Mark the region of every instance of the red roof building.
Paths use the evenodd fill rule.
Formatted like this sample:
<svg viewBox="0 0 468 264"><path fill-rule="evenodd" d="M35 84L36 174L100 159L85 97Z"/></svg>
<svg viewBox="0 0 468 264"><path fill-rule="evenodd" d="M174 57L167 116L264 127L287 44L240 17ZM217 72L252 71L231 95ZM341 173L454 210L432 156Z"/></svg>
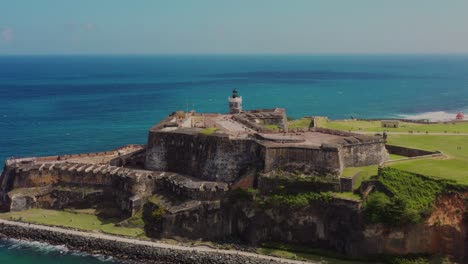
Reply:
<svg viewBox="0 0 468 264"><path fill-rule="evenodd" d="M464 114L461 112L460 112L456 115L456 119L459 120L463 120L464 118Z"/></svg>

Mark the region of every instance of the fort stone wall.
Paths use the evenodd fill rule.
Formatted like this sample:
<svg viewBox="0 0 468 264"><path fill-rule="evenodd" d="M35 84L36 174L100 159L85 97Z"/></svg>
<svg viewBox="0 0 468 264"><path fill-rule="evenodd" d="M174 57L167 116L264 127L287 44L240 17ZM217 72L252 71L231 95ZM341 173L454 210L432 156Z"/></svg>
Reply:
<svg viewBox="0 0 468 264"><path fill-rule="evenodd" d="M98 165L78 163L36 163L32 162L21 164L12 164L6 168L1 178L0 194L3 198L0 202L4 211L18 211L36 207L61 209L68 204L79 202L86 197L90 199L96 197L109 197L117 203L123 212L131 214L138 209L138 203L146 197L152 195L154 188L154 178L148 178L153 172L136 171L109 165Z"/></svg>
<svg viewBox="0 0 468 264"><path fill-rule="evenodd" d="M226 136L219 136L215 135L207 136L196 133L171 133L151 131L148 142L146 161L146 169L153 170L175 172L193 176L201 179L213 181L232 182L244 175L251 169L259 168L262 164L259 145L255 141L247 139L231 139Z"/></svg>
<svg viewBox="0 0 468 264"><path fill-rule="evenodd" d="M340 157L343 168L346 167L356 167L373 165L380 164L385 161L389 159L389 155L385 147L385 142L367 142L365 143L360 143L343 146L340 151Z"/></svg>
<svg viewBox="0 0 468 264"><path fill-rule="evenodd" d="M319 148L283 147L265 147L265 163L264 172L268 172L277 169L287 171L300 171L308 174L325 176L326 175L332 175L339 176L341 172L340 159L338 149L334 148Z"/></svg>

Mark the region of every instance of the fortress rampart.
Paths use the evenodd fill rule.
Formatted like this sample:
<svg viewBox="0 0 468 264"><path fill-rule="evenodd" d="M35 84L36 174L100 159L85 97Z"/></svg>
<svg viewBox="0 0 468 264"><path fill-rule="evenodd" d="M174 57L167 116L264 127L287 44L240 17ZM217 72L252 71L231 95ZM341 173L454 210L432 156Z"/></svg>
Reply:
<svg viewBox="0 0 468 264"><path fill-rule="evenodd" d="M379 164L388 159L388 154L385 148L385 140L378 138L325 129L314 129L309 132L298 133L289 135L280 133L263 135L257 134L242 138L233 137L226 134L202 135L195 129L181 129L171 130L152 129L149 134L145 165L147 170L169 171L183 174L206 180L232 183L253 172L268 172L276 169L288 171L300 171L306 174L324 176L333 175L337 178L345 167ZM325 142L330 141L330 143L321 143L320 138L324 138Z"/></svg>
<svg viewBox="0 0 468 264"><path fill-rule="evenodd" d="M189 131L175 132L171 133L158 131L151 131L149 136L146 159L146 169L150 170L167 171L175 172L188 175L205 180L227 182L232 182L248 172L249 168L257 168L261 166L261 156L259 146L255 141L248 139L231 139L227 136L220 136L214 135L210 136L202 135L195 131Z"/></svg>
<svg viewBox="0 0 468 264"><path fill-rule="evenodd" d="M334 175L338 176L341 172L341 167L339 155L339 150L336 148L329 148L295 147L292 146L288 147L265 147L264 173L277 169L287 171L299 171L313 175Z"/></svg>

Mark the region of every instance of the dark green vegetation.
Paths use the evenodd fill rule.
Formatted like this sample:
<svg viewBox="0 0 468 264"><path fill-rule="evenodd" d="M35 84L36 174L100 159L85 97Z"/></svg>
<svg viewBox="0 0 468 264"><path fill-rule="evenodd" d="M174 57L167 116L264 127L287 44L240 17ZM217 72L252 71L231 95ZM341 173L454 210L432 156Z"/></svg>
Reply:
<svg viewBox="0 0 468 264"><path fill-rule="evenodd" d="M432 212L433 206L438 196L444 193L464 189L453 181L433 178L392 168L383 168L377 177L371 179L377 181L385 190L375 192L369 195L364 204L364 211L367 218L371 223L383 223L387 225L394 226L409 224L420 223Z"/></svg>
<svg viewBox="0 0 468 264"><path fill-rule="evenodd" d="M332 200L334 196L331 192L318 193L312 192L307 193L302 193L293 195L283 194L277 194L269 196L258 197L257 201L260 205L272 207L276 207L292 209L298 209L306 207L313 201L327 202Z"/></svg>
<svg viewBox="0 0 468 264"><path fill-rule="evenodd" d="M162 230L162 225L164 217L166 213L166 207L162 204L160 199L156 196L151 196L148 200L143 209L142 218L145 224L144 226L146 234L153 237L158 237L159 235L158 230Z"/></svg>
<svg viewBox="0 0 468 264"><path fill-rule="evenodd" d="M314 191L315 192L321 192L325 191L332 190L339 184L339 180L335 177L330 177L307 175L300 173L293 173L282 171L272 171L271 173L259 175L259 181L266 183L270 186L274 186L273 188L267 189L261 189L262 193L269 194L295 194Z"/></svg>
<svg viewBox="0 0 468 264"><path fill-rule="evenodd" d="M231 192L229 198L230 202L237 202L248 201L253 202L260 207L269 207L291 209L299 209L304 208L311 204L311 202L315 201L326 202L331 201L334 197L333 193L329 192L308 192L302 193L290 194L286 192L280 192L275 194L265 195L260 194L257 190L251 188L246 190L241 189L237 189Z"/></svg>

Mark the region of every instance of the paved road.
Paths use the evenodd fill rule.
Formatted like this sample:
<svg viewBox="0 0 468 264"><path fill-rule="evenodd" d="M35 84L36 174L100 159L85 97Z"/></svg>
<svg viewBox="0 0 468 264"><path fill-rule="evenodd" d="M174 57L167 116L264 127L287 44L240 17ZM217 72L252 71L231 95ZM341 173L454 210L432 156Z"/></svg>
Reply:
<svg viewBox="0 0 468 264"><path fill-rule="evenodd" d="M189 251L193 251L213 253L217 253L246 256L247 257L251 257L268 260L272 260L284 263L299 264L309 264L313 263L317 264L317 262L313 262L299 261L280 258L265 255L261 255L244 251L215 249L207 247L192 247L168 244L160 242L147 241L116 236L99 233L95 233L66 229L57 227L53 227L17 222L0 219L0 224L15 226L25 227L39 230L43 230L72 235L80 236L90 238L95 238L101 240L115 241L137 245L141 245L159 248Z"/></svg>

